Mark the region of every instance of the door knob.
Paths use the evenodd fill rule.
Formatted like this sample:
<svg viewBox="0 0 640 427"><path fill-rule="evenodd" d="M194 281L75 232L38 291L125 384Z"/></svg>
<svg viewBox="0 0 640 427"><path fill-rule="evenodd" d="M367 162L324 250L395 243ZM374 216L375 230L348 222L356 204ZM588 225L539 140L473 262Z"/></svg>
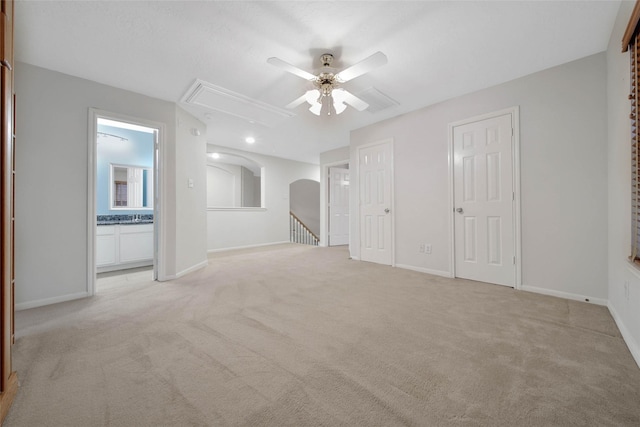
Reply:
<svg viewBox="0 0 640 427"><path fill-rule="evenodd" d="M463 213L463 209L461 208L457 208L456 211L457 212L461 214Z"/></svg>
<svg viewBox="0 0 640 427"><path fill-rule="evenodd" d="M387 208L383 211L386 213L389 213L390 212L389 208Z"/></svg>

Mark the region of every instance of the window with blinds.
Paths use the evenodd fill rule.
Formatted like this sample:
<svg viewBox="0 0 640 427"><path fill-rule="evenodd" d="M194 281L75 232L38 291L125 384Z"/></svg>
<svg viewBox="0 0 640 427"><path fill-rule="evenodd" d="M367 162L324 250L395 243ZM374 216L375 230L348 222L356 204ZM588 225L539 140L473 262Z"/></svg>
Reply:
<svg viewBox="0 0 640 427"><path fill-rule="evenodd" d="M640 1L637 1L626 29L622 42L622 48L623 52L629 51L630 63L630 91L629 98L631 106L631 111L630 115L631 125L631 185L632 210L631 215L631 249L630 260L640 265L640 144L638 132L638 116L640 113L638 110L638 100L640 100L640 67L640 34L638 25L640 18Z"/></svg>
<svg viewBox="0 0 640 427"><path fill-rule="evenodd" d="M127 189L127 181L114 181L115 188L114 195L114 206L122 207L126 207L128 198Z"/></svg>

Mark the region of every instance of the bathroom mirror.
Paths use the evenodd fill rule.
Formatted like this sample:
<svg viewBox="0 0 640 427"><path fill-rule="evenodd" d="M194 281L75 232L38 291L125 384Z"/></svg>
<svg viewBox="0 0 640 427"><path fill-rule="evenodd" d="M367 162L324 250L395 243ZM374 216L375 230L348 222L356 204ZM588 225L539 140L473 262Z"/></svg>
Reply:
<svg viewBox="0 0 640 427"><path fill-rule="evenodd" d="M153 177L152 168L148 168L136 166L111 164L110 177L110 203L111 209L117 210L118 209L129 210L133 209L140 210L153 210Z"/></svg>
<svg viewBox="0 0 640 427"><path fill-rule="evenodd" d="M216 152L207 154L207 207L212 209L219 208L262 208L262 202L263 168L253 160L234 154Z"/></svg>

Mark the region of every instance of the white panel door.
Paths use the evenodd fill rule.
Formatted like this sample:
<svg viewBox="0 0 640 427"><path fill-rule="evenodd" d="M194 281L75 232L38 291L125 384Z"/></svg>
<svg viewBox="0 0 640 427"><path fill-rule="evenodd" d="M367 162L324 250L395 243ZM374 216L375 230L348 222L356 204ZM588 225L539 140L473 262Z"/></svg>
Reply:
<svg viewBox="0 0 640 427"><path fill-rule="evenodd" d="M509 286L515 286L514 180L512 114L500 116L453 127L454 173L454 191L455 275L458 277Z"/></svg>
<svg viewBox="0 0 640 427"><path fill-rule="evenodd" d="M392 265L392 215L391 211L392 205L391 201L392 195L392 149L391 142L360 148L358 161L360 224L360 255L362 260L388 265Z"/></svg>
<svg viewBox="0 0 640 427"><path fill-rule="evenodd" d="M343 245L347 245L349 241L349 169L336 167L331 167L329 171L329 246Z"/></svg>

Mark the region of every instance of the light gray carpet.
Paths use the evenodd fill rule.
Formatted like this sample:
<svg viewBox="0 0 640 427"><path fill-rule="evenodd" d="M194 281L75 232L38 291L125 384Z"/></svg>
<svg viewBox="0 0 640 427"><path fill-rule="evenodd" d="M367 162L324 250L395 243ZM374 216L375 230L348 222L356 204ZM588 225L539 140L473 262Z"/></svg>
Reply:
<svg viewBox="0 0 640 427"><path fill-rule="evenodd" d="M267 248L220 253L210 258L210 266L174 282L151 283L144 272L105 282L96 297L17 313L17 340L13 356L21 386L5 426L425 426L493 426L640 425L640 372L605 307L528 293L494 285L441 278L405 270L348 260L347 249L283 245Z"/></svg>

